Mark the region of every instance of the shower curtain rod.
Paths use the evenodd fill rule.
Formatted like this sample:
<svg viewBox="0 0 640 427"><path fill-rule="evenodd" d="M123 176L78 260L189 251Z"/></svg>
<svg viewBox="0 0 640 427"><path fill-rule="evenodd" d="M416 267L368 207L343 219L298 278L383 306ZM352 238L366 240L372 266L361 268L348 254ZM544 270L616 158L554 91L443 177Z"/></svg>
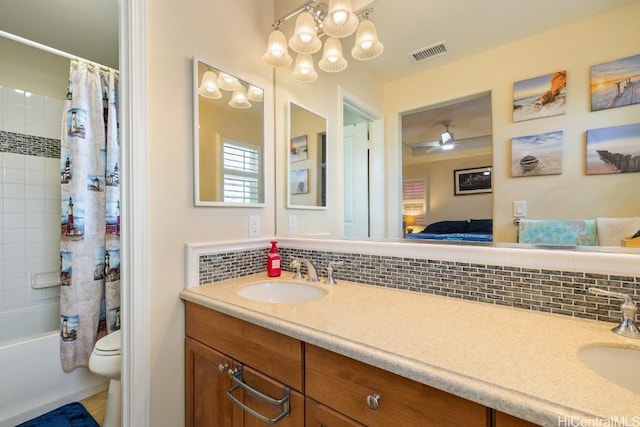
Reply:
<svg viewBox="0 0 640 427"><path fill-rule="evenodd" d="M118 70L80 57L51 47L13 34L0 30L0 36L44 51L50 53L72 60L80 60L92 64L101 69L109 71L113 71L118 72Z"/></svg>

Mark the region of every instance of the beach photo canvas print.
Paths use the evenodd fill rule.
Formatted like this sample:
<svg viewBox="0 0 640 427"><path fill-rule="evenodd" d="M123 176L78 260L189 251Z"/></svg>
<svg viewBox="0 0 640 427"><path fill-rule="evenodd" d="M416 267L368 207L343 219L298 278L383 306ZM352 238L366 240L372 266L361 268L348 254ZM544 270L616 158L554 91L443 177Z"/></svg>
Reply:
<svg viewBox="0 0 640 427"><path fill-rule="evenodd" d="M517 122L534 119L565 114L566 100L566 91L567 75L566 71L559 71L553 73L525 80L519 81L514 83L513 94L513 122Z"/></svg>
<svg viewBox="0 0 640 427"><path fill-rule="evenodd" d="M640 123L634 124L589 130L587 131L586 156L586 175L640 172Z"/></svg>
<svg viewBox="0 0 640 427"><path fill-rule="evenodd" d="M592 66L591 69L591 110L595 111L640 103L640 54L633 56L624 58Z"/></svg>
<svg viewBox="0 0 640 427"><path fill-rule="evenodd" d="M517 137L512 139L511 146L511 177L520 177L540 175L556 175L562 173L564 131L551 132L534 135Z"/></svg>

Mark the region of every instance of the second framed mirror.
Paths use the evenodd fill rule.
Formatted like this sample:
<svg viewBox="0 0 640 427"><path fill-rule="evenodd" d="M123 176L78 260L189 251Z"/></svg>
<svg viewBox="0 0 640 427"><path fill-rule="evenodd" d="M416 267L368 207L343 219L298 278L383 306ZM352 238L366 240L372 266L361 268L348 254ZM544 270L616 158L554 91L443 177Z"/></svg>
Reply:
<svg viewBox="0 0 640 427"><path fill-rule="evenodd" d="M327 203L327 161L327 119L289 100L287 107L287 142L289 146L287 152L287 209L326 209Z"/></svg>

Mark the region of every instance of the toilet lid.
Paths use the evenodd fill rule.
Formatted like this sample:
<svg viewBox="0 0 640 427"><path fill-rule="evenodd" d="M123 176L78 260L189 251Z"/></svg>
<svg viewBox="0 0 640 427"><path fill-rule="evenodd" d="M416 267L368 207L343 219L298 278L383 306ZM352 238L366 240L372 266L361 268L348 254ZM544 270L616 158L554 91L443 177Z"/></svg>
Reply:
<svg viewBox="0 0 640 427"><path fill-rule="evenodd" d="M119 355L121 352L121 332L122 331L118 330L105 336L97 341L95 346L95 350L103 354L107 353L111 355Z"/></svg>

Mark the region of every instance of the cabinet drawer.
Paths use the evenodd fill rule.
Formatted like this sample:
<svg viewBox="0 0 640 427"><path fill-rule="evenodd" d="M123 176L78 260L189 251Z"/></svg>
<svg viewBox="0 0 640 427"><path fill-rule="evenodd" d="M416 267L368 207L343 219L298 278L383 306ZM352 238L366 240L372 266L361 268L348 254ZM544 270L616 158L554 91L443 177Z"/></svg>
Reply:
<svg viewBox="0 0 640 427"><path fill-rule="evenodd" d="M487 426L487 409L481 405L391 373L372 366L311 345L307 344L305 360L306 385L306 395L311 398L370 427L400 425L404 426L439 427L446 425L457 426ZM375 394L380 396L378 410L371 410L367 404L367 397Z"/></svg>
<svg viewBox="0 0 640 427"><path fill-rule="evenodd" d="M243 363L252 367L298 391L303 391L303 343L298 340L236 318L215 311L191 302L186 302L186 335L207 345Z"/></svg>

